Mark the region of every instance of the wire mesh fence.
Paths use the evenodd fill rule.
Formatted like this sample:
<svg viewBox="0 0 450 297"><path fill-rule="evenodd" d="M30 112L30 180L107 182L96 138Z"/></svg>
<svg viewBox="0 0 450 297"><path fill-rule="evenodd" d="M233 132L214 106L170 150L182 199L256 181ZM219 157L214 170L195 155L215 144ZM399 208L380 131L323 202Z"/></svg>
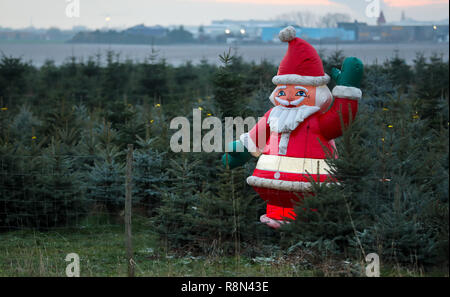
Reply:
<svg viewBox="0 0 450 297"><path fill-rule="evenodd" d="M97 155L54 154L51 161L44 161L45 155L0 155L0 232L19 230L39 230L43 231L80 230L95 227L109 228L124 225L125 215L125 200L127 189L127 177L133 185L132 189L128 189L132 202L132 211L135 217L151 220L159 211L163 212L168 210L157 209L161 206L161 196L166 194L169 206L174 208L174 216L176 216L177 200L172 196L171 189L177 186L165 176L168 169L159 164L159 168L150 168L156 172L162 172L160 178L167 182L164 186L152 184L152 179L146 176L146 183L138 183L143 173L137 173L139 159L134 158L122 166L114 167L113 163L109 163L109 168L95 168L95 161L106 161ZM205 183L200 177L186 177L189 188L197 188ZM217 220L227 221L229 216L226 212L218 211L216 215ZM167 230L165 236L175 234L179 230ZM258 211L249 215L258 222ZM186 192L184 199L189 203L193 201ZM189 204L189 210L194 210L198 207ZM147 232L156 233L154 229L148 228ZM248 198L249 201L256 198L256 194ZM132 167L128 172L129 177L124 167ZM71 166L65 166L63 162L67 162ZM241 179L241 184L245 184L245 180ZM230 192L230 203L235 203L231 198ZM169 212L165 216L172 216ZM183 193L175 193L179 196ZM259 204L263 202L258 200Z"/></svg>
<svg viewBox="0 0 450 297"><path fill-rule="evenodd" d="M41 166L39 161L44 156L20 155L6 155L0 156L0 230L47 230L82 229L94 226L108 227L123 224L124 220L126 185L126 172L120 168L115 173L115 168L111 166L110 170L99 171L104 179L100 182L95 182L89 177L90 171L83 169L82 165L93 164L101 158L97 155L72 155L54 155L53 157L59 161L48 162ZM141 193L151 190L134 188L130 193L132 195L133 209L137 215L149 216L150 212L155 211L155 205L151 200L151 194L143 199ZM380 186L396 182L387 177L380 177L374 176L369 179L379 182ZM76 161L78 168L61 166L64 160ZM136 172L129 171L131 182L136 183ZM431 176L414 177L419 182L432 178ZM135 158L129 165L133 168L137 166ZM355 179L359 176L340 176ZM249 200L257 198L255 193ZM257 218L258 214L254 212L253 216ZM33 161L38 164L32 166ZM93 165L89 168L92 172ZM164 167L158 170L166 170Z"/></svg>
<svg viewBox="0 0 450 297"><path fill-rule="evenodd" d="M241 169L217 171L209 181L205 180L206 172L199 176L194 162L177 160L173 168L166 168L160 163L146 163L146 170L142 170L142 157L135 151L132 158L120 166L98 155L53 154L27 155L0 155L0 233L19 230L26 231L34 230L43 231L70 232L74 234L83 234L92 239L120 234L129 239L142 234L153 234L159 241L158 245L167 250L177 250L185 253L200 252L206 255L246 255L258 260L257 255L271 254L279 250L286 233L275 231L260 223L259 218L265 211L265 204L244 180L254 168L254 161ZM318 228L329 225L331 233L337 222L349 225L348 219L354 215L353 200L330 201L329 209L322 208L318 211L332 220L317 223ZM392 201L399 204L403 194L396 186L401 176L365 176L364 178L375 182L373 197L379 195L381 204L384 195L393 196ZM361 246L364 234L358 232L367 226L358 222L354 225L352 220L352 229L348 229L345 234ZM123 244L123 257L130 265L134 263L132 247L127 249ZM415 176L413 183L425 182L430 176ZM313 224L304 227L296 232L312 232ZM359 176L340 176L357 182ZM345 213L339 213L337 209L345 202ZM194 171L184 170L193 165ZM126 207L127 192L130 205ZM133 266L129 271L131 275L135 272ZM136 227L136 217L140 220ZM188 189L196 189L192 193ZM170 178L165 177L169 172Z"/></svg>
<svg viewBox="0 0 450 297"><path fill-rule="evenodd" d="M87 183L86 174L80 174L77 169L67 165L75 161L81 164L91 164L100 157L94 155L54 155L50 162L43 162L43 156L3 155L0 159L0 230L49 229L84 228L90 225L97 224L105 224L112 221L106 218L115 214L105 206L114 198L124 200L120 197L108 197L111 184L125 184L125 179L120 176L109 178L110 185L92 185ZM94 189L103 196L94 197L90 194Z"/></svg>

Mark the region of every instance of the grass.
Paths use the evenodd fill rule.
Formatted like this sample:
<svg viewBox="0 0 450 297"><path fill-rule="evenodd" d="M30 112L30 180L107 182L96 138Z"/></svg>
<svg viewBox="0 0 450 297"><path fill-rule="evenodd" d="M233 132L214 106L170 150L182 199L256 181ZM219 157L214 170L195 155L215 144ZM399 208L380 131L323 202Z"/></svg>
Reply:
<svg viewBox="0 0 450 297"><path fill-rule="evenodd" d="M123 225L109 225L102 227L87 224L84 228L73 230L64 229L60 231L39 232L35 231L12 231L0 234L0 276L65 276L66 265L65 258L68 253L77 253L80 257L80 268L81 276L127 276L127 264ZM238 263L235 257L200 256L196 257L189 255L178 256L167 252L159 245L156 235L151 232L141 224L133 224L135 228L133 235L134 252L136 265L136 276L263 276L290 277L352 275L349 271L339 271L337 267L330 262L307 269L298 264L299 260L288 260L281 258L260 258L252 259L241 256ZM396 266L382 267L381 276L448 276L448 272L437 271L425 274L423 271Z"/></svg>
<svg viewBox="0 0 450 297"><path fill-rule="evenodd" d="M81 229L43 232L33 231L12 231L5 233L0 233L0 276L65 276L66 265L65 258L68 253L77 253L80 257L80 276L127 276L127 265L123 226L117 225L110 225L106 227L90 227ZM310 271L298 271L264 263L257 263L249 259L241 257L238 265L234 257L195 257L187 255L181 257L165 252L159 245L155 234L140 227L133 234L134 256L137 276L308 276L314 274Z"/></svg>

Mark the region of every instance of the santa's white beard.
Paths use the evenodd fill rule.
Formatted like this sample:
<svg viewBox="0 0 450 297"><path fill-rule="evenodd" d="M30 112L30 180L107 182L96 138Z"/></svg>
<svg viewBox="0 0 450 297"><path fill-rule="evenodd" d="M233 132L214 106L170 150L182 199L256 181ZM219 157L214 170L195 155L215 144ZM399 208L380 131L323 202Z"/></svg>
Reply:
<svg viewBox="0 0 450 297"><path fill-rule="evenodd" d="M298 125L311 115L321 109L317 106L313 106L303 105L298 107L290 108L279 105L272 109L268 119L268 123L270 126L270 130L279 133L287 133L292 131L296 129Z"/></svg>

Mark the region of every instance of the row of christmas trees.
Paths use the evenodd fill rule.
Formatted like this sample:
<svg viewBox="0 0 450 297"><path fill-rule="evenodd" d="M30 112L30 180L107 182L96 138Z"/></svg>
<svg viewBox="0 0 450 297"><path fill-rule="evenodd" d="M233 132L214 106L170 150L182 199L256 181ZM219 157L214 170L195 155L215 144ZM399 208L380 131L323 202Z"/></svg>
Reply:
<svg viewBox="0 0 450 297"><path fill-rule="evenodd" d="M2 229L25 228L61 228L85 226L87 218L102 212L113 223L123 209L125 184L124 169L127 143L134 144L133 197L134 207L148 217L149 230L158 233L164 246L193 252L224 253L261 253L266 246L291 252L308 249L315 250L316 254L358 258L370 252L377 252L383 259L396 262L429 264L448 263L448 63L436 56L427 59L419 55L411 66L396 56L378 65L367 65L362 87L364 93L358 118L337 143L340 159L331 161L341 184L330 187L316 186L314 197L308 198L297 210L302 219L275 232L258 223L259 215L264 212L264 204L244 181L256 164L251 162L243 168L231 171L220 167L220 153L173 153L169 146L170 136L169 121L175 116L192 117L192 108L200 109L203 117L214 116L260 116L271 107L268 97L272 89L271 79L277 68L266 61L259 64L246 63L225 53L220 67L205 63L171 66L151 55L143 64L123 60L110 51L104 65L98 56L85 61L70 60L58 67L50 61L38 69L18 59L2 56L0 66L0 225ZM337 52L323 59L327 73L343 61L341 53ZM318 212L304 212L312 207Z"/></svg>

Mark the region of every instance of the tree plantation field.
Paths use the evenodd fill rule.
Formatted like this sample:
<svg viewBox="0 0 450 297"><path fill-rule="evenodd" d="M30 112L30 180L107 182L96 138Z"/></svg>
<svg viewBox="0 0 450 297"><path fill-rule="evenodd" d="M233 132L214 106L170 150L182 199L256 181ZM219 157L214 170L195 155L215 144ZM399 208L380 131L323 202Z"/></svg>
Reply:
<svg viewBox="0 0 450 297"><path fill-rule="evenodd" d="M0 60L0 276L65 276L66 254L77 253L80 257L81 276L126 276L127 270L124 225L125 186L127 146L133 144L132 178L133 246L136 276L365 276L366 254L377 253L381 263L381 276L448 276L449 201L448 188L448 85L449 63L438 55L428 57L418 54L411 65L397 55L383 63L366 65L361 88L363 94L356 119L336 142L339 158L326 160L339 183L313 184L313 195L307 196L296 209L298 219L276 231L262 224L258 220L265 211L265 203L246 182L256 166L256 158L239 168L228 170L221 165L222 152L172 152L169 141L177 129L170 129L170 121L176 117L186 117L192 124L193 110L201 111L201 117L259 117L272 107L268 98L274 87L271 81L278 67L270 62L249 63L237 54L230 58L226 53L217 58L220 63L186 63L176 66L169 64L155 51L150 51L144 62L133 62L110 50L103 56L80 60L74 57L59 65L49 60L38 68L21 59L3 55ZM340 68L345 56L337 51L322 57L326 73L331 73L331 67Z"/></svg>

